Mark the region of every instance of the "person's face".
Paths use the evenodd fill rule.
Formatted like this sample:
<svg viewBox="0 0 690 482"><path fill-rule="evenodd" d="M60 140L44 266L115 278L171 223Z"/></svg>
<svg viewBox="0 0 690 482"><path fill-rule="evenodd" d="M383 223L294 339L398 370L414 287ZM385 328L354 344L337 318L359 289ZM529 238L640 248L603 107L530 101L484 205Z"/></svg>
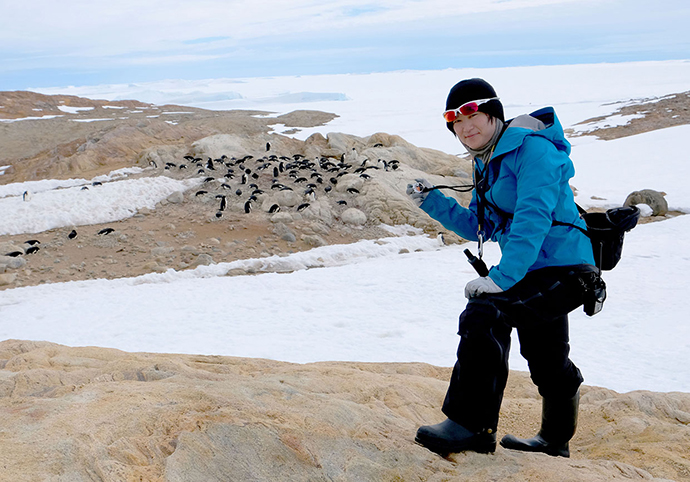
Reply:
<svg viewBox="0 0 690 482"><path fill-rule="evenodd" d="M487 114L479 111L467 116L461 115L453 122L453 129L461 142L470 148L477 150L487 145L493 136L495 128L490 116Z"/></svg>

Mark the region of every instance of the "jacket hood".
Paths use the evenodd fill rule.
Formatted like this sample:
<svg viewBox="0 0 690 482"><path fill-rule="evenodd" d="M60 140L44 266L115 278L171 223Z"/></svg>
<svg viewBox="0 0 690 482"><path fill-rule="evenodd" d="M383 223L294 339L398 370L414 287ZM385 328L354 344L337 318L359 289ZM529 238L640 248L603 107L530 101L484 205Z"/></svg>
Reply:
<svg viewBox="0 0 690 482"><path fill-rule="evenodd" d="M522 115L508 121L507 126L495 149L493 158L505 154L518 148L521 146L526 136L534 135L544 137L554 144L558 150L562 151L569 155L572 147L565 137L562 127L552 107L546 107L533 112L528 115Z"/></svg>

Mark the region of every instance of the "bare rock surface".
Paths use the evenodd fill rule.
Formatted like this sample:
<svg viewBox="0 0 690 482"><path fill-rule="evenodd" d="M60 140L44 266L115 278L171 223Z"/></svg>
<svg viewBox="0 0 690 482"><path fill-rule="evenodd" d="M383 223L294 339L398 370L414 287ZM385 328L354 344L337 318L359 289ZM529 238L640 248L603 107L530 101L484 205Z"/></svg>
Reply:
<svg viewBox="0 0 690 482"><path fill-rule="evenodd" d="M656 98L632 99L614 104L619 106L614 113L608 116L592 118L582 121L577 125L585 127L589 124L596 124L602 126L593 130L586 130L575 133L571 130L565 131L569 136L588 135L594 135L600 139L609 140L625 137L668 127L690 124L690 91L672 94ZM611 118L616 118L620 116L630 119L624 124L619 126L615 121L611 126L606 126L606 119Z"/></svg>
<svg viewBox="0 0 690 482"><path fill-rule="evenodd" d="M583 387L580 424L569 459L497 449L494 454L461 453L442 458L413 443L416 427L443 419L439 409L451 370L418 363L357 363L335 362L296 364L260 359L171 354L131 353L97 347L69 347L43 342L8 340L0 343L0 462L3 481L265 481L482 480L533 481L690 480L690 394L638 392L623 394L596 387ZM525 373L511 372L498 434L510 433L532 436L538 426L540 404L534 387Z"/></svg>

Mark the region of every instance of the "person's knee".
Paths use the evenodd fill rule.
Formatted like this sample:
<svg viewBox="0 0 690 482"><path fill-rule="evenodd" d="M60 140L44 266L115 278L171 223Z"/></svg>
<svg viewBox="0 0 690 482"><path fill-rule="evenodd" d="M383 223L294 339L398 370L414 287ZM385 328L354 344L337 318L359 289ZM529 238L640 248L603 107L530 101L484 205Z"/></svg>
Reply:
<svg viewBox="0 0 690 482"><path fill-rule="evenodd" d="M579 369L571 362L559 370L529 367L532 380L538 388L540 395L545 398L570 398L575 394L584 380Z"/></svg>
<svg viewBox="0 0 690 482"><path fill-rule="evenodd" d="M460 316L459 321L459 327L458 334L462 336L467 336L479 332L486 333L501 320L501 312L491 303L487 301L479 299L469 301L465 309Z"/></svg>

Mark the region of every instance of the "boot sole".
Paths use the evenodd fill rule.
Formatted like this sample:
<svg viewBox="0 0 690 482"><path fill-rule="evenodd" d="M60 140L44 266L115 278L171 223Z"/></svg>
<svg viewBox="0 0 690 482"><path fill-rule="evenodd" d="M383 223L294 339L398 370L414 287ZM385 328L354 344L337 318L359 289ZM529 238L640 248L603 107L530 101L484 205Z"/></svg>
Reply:
<svg viewBox="0 0 690 482"><path fill-rule="evenodd" d="M457 444L439 442L434 439L427 439L423 437L415 436L415 442L433 452L443 456L453 453L457 453L467 451L471 451L479 453L494 453L496 449L496 442L480 442Z"/></svg>
<svg viewBox="0 0 690 482"><path fill-rule="evenodd" d="M556 448L543 444L530 444L520 439L514 438L510 438L506 437L500 441L500 445L505 449L525 452L538 453L543 453L547 455L556 457L557 456L568 458L570 457L569 449L567 450Z"/></svg>

